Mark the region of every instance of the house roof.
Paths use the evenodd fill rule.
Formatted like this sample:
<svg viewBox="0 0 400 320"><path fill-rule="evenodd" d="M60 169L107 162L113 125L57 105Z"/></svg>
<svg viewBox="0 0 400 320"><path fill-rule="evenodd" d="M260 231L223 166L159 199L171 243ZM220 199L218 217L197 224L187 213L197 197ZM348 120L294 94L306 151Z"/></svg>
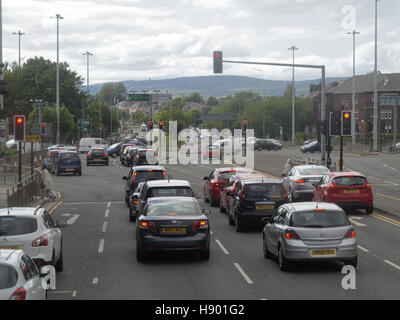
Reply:
<svg viewBox="0 0 400 320"><path fill-rule="evenodd" d="M387 92L400 91L400 73L394 73L390 74L377 74L377 90L380 92ZM372 73L367 75L359 75L355 77L355 92L357 93L374 92L374 78ZM351 77L331 90L329 91L334 94L352 94L352 77Z"/></svg>

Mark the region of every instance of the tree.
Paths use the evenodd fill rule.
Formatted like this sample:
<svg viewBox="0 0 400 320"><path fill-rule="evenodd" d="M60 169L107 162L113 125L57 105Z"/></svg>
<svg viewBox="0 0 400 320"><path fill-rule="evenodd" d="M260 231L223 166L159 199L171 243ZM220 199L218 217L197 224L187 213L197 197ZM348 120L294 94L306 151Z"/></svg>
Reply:
<svg viewBox="0 0 400 320"><path fill-rule="evenodd" d="M121 101L126 99L126 88L122 81L117 83L105 83L97 94L96 97L98 101L105 104L110 105L114 104L114 99L117 99Z"/></svg>
<svg viewBox="0 0 400 320"><path fill-rule="evenodd" d="M202 103L203 103L203 99L199 93L197 92L192 92L189 96L185 98L186 103L187 102Z"/></svg>

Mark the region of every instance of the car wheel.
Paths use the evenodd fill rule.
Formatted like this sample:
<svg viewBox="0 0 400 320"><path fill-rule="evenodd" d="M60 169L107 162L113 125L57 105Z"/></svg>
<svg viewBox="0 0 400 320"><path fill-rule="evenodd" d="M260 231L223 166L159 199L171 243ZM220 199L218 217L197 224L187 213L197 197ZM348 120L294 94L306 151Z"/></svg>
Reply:
<svg viewBox="0 0 400 320"><path fill-rule="evenodd" d="M200 252L200 258L203 260L209 260L210 256L210 250L209 248L205 250Z"/></svg>
<svg viewBox="0 0 400 320"><path fill-rule="evenodd" d="M112 157L115 158L117 157L117 155L114 151L114 153L112 153Z"/></svg>
<svg viewBox="0 0 400 320"><path fill-rule="evenodd" d="M226 213L226 209L222 206L222 202L220 200L219 206L221 214L222 213Z"/></svg>
<svg viewBox="0 0 400 320"><path fill-rule="evenodd" d="M267 243L265 237L263 237L263 254L266 259L271 259L273 258L273 254L268 250Z"/></svg>
<svg viewBox="0 0 400 320"><path fill-rule="evenodd" d="M235 225L235 221L234 220L231 216L231 214L230 216L228 212L229 225Z"/></svg>
<svg viewBox="0 0 400 320"><path fill-rule="evenodd" d="M91 166L90 165L87 161L87 166Z"/></svg>
<svg viewBox="0 0 400 320"><path fill-rule="evenodd" d="M138 246L136 252L136 257L138 262L143 262L145 259L145 254Z"/></svg>
<svg viewBox="0 0 400 320"><path fill-rule="evenodd" d="M373 212L373 207L370 207L366 208L366 214L372 214Z"/></svg>
<svg viewBox="0 0 400 320"><path fill-rule="evenodd" d="M279 244L278 251L278 257L279 267L281 271L287 271L289 266L289 262L284 255L283 251L280 245Z"/></svg>
<svg viewBox="0 0 400 320"><path fill-rule="evenodd" d="M63 251L61 246L61 249L60 256L55 265L55 269L58 273L59 272L63 271Z"/></svg>
<svg viewBox="0 0 400 320"><path fill-rule="evenodd" d="M129 217L130 222L135 222L136 220L136 215L134 214L130 214Z"/></svg>
<svg viewBox="0 0 400 320"><path fill-rule="evenodd" d="M109 165L107 161L105 164L105 166L108 166Z"/></svg>
<svg viewBox="0 0 400 320"><path fill-rule="evenodd" d="M235 228L236 232L241 232L243 231L243 227L238 215L236 213L235 220Z"/></svg>
<svg viewBox="0 0 400 320"><path fill-rule="evenodd" d="M205 202L209 202L210 201L206 196L205 190L203 190L203 197Z"/></svg>

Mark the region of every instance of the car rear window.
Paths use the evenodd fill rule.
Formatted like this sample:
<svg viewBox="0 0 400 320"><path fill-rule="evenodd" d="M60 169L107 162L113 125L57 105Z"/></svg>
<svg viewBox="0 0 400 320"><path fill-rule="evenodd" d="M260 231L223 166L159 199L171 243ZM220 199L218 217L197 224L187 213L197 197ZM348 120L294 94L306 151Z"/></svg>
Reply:
<svg viewBox="0 0 400 320"><path fill-rule="evenodd" d="M200 215L199 209L197 205L194 201L192 202L182 202L176 203L176 201L172 202L167 201L163 201L158 203L154 202L150 203L147 212L146 216L165 216L172 217Z"/></svg>
<svg viewBox="0 0 400 320"><path fill-rule="evenodd" d="M60 154L60 156L61 161L62 160L67 160L65 159L72 160L79 160L79 155L78 157L77 153L64 153Z"/></svg>
<svg viewBox="0 0 400 320"><path fill-rule="evenodd" d="M247 184L246 187L245 191L246 193L246 197L251 198L264 198L271 199L282 198L282 188L281 184L273 183L260 183L258 184Z"/></svg>
<svg viewBox="0 0 400 320"><path fill-rule="evenodd" d="M350 224L345 213L340 211L312 211L310 212L296 212L292 214L291 219L290 225L294 227L313 228L329 228L347 226Z"/></svg>
<svg viewBox="0 0 400 320"><path fill-rule="evenodd" d="M299 171L301 175L323 175L329 173L329 170L326 168L309 168L305 169L300 169Z"/></svg>
<svg viewBox="0 0 400 320"><path fill-rule="evenodd" d="M4 264L0 264L0 290L7 289L14 287L16 285L18 278L18 274L17 272L12 266Z"/></svg>
<svg viewBox="0 0 400 320"><path fill-rule="evenodd" d="M249 173L245 171L241 171L231 170L232 171L223 172L219 173L218 177L222 180L229 180L230 177L234 175L247 173Z"/></svg>
<svg viewBox="0 0 400 320"><path fill-rule="evenodd" d="M154 188L151 188L149 197L155 197L174 196L179 196L192 197L193 195L191 188L187 187L158 187Z"/></svg>
<svg viewBox="0 0 400 320"><path fill-rule="evenodd" d="M90 153L95 154L104 154L105 152L105 150L103 149L92 149L90 152Z"/></svg>
<svg viewBox="0 0 400 320"><path fill-rule="evenodd" d="M165 179L164 172L165 171L136 171L136 173L135 177L136 181L142 181L157 180L161 180Z"/></svg>
<svg viewBox="0 0 400 320"><path fill-rule="evenodd" d="M37 221L35 218L23 217L7 216L3 216L5 217L0 217L0 236L15 236L25 234L35 233L38 227L37 225Z"/></svg>
<svg viewBox="0 0 400 320"><path fill-rule="evenodd" d="M333 180L333 183L338 186L349 186L364 185L366 184L366 180L364 177L358 176L345 176L343 177L338 177Z"/></svg>

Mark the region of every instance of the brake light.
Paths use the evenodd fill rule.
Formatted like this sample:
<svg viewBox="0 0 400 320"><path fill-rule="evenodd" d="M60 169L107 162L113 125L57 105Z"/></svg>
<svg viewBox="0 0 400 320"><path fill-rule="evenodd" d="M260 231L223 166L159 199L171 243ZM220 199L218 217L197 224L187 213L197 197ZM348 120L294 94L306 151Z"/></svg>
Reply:
<svg viewBox="0 0 400 320"><path fill-rule="evenodd" d="M166 176L166 172L164 171L163 170L163 175Z"/></svg>
<svg viewBox="0 0 400 320"><path fill-rule="evenodd" d="M108 156L107 153L104 153L104 157L107 157Z"/></svg>
<svg viewBox="0 0 400 320"><path fill-rule="evenodd" d="M193 223L192 228L193 231L198 230L203 230L208 228L208 221L204 220L202 221L197 221Z"/></svg>
<svg viewBox="0 0 400 320"><path fill-rule="evenodd" d="M285 232L285 237L286 239L295 240L300 240L300 238L298 234L293 230L290 229Z"/></svg>
<svg viewBox="0 0 400 320"><path fill-rule="evenodd" d="M88 157L91 157L93 155L89 153L88 152Z"/></svg>
<svg viewBox="0 0 400 320"><path fill-rule="evenodd" d="M317 212L321 212L325 211L325 209L315 208L317 209L313 209L313 211Z"/></svg>
<svg viewBox="0 0 400 320"><path fill-rule="evenodd" d="M13 293L9 300L26 300L26 291L24 287L20 287Z"/></svg>
<svg viewBox="0 0 400 320"><path fill-rule="evenodd" d="M355 238L356 236L356 234L354 229L350 229L345 235L344 238Z"/></svg>
<svg viewBox="0 0 400 320"><path fill-rule="evenodd" d="M299 179L294 182L298 183L305 183L305 180L303 179Z"/></svg>
<svg viewBox="0 0 400 320"><path fill-rule="evenodd" d="M139 159L139 155L137 155L136 158Z"/></svg>
<svg viewBox="0 0 400 320"><path fill-rule="evenodd" d="M289 200L286 190L285 186L282 184L282 188L284 196L285 201L287 201L288 203Z"/></svg>
<svg viewBox="0 0 400 320"><path fill-rule="evenodd" d="M133 204L138 204L140 202L137 200L133 200L133 202L132 200Z"/></svg>
<svg viewBox="0 0 400 320"><path fill-rule="evenodd" d="M48 246L48 239L46 235L44 235L36 239L32 242L32 247Z"/></svg>
<svg viewBox="0 0 400 320"><path fill-rule="evenodd" d="M140 221L139 226L140 229L146 230L150 230L155 228L155 224L153 222L145 221Z"/></svg>
<svg viewBox="0 0 400 320"><path fill-rule="evenodd" d="M334 189L335 187L335 186L332 182L329 186L330 189Z"/></svg>
<svg viewBox="0 0 400 320"><path fill-rule="evenodd" d="M371 187L370 183L367 182L365 186L366 186L367 190L371 189Z"/></svg>
<svg viewBox="0 0 400 320"><path fill-rule="evenodd" d="M245 200L246 186L247 185L244 185L241 195L241 200Z"/></svg>

